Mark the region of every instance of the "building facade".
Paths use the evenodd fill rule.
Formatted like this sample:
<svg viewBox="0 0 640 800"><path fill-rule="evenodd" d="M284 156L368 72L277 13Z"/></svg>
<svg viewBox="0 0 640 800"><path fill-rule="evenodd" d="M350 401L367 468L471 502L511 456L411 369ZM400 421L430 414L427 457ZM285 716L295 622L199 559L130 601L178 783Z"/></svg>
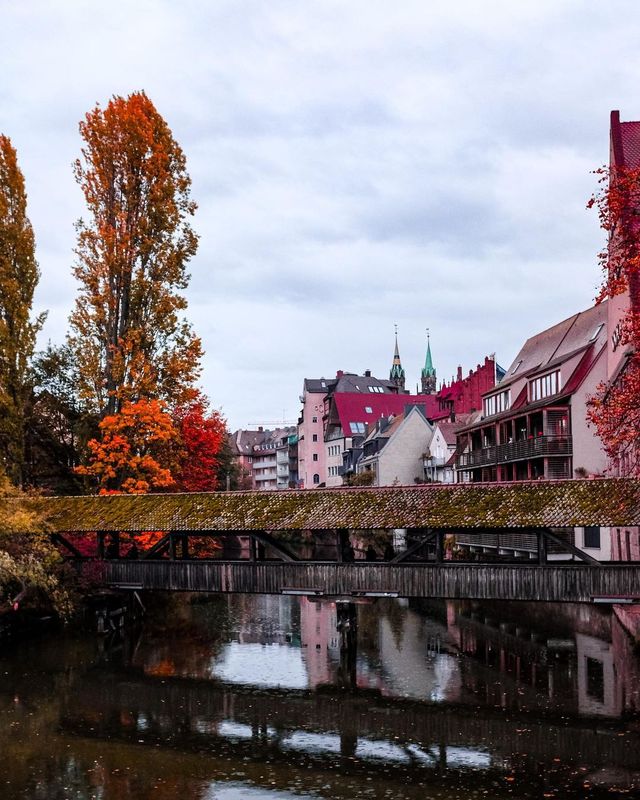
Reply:
<svg viewBox="0 0 640 800"><path fill-rule="evenodd" d="M357 466L357 473L372 473L373 477L371 486L408 485L422 482L424 473L423 456L428 449L433 436L433 426L427 419L424 406L415 404L396 416L384 417L378 421L362 444L363 454Z"/></svg>
<svg viewBox="0 0 640 800"><path fill-rule="evenodd" d="M540 479L557 479L602 474L606 467L606 461L600 441L586 425L587 402L606 375L607 306L605 302L569 318L527 340L500 383L483 397L482 415L479 421L458 431L458 478L465 481L506 481Z"/></svg>

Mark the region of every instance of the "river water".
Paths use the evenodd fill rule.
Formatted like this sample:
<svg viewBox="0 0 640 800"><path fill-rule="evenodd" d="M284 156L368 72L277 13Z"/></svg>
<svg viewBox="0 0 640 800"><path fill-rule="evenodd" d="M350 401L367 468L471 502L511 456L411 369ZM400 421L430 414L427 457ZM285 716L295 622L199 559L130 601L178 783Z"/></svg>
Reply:
<svg viewBox="0 0 640 800"><path fill-rule="evenodd" d="M627 636L610 612L596 607L566 605L439 603L376 600L358 605L311 601L304 597L246 596L167 598L150 610L142 625L123 636L59 633L0 651L0 799L21 798L232 800L409 799L640 797L640 661Z"/></svg>

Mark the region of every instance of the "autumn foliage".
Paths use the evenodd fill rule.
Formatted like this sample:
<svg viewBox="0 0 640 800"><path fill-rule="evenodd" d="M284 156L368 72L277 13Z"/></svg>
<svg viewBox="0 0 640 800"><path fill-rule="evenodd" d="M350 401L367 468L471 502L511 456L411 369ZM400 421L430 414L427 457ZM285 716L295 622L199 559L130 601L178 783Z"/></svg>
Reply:
<svg viewBox="0 0 640 800"><path fill-rule="evenodd" d="M623 475L640 475L640 312L640 173L640 169L618 168L614 170L598 169L600 187L587 206L597 208L601 226L607 233L607 246L598 254L604 277L598 300L612 299L622 295L628 295L628 309L618 330L609 332L617 337L619 347L624 350L619 372L610 383L601 385L596 395L589 400L588 419L595 427L609 457L617 472Z"/></svg>
<svg viewBox="0 0 640 800"><path fill-rule="evenodd" d="M16 485L21 483L24 461L25 408L28 391L27 371L34 348L36 335L44 320L44 314L32 319L31 310L34 291L40 276L35 256L35 243L33 230L27 215L24 177L18 165L16 152L7 136L0 135L0 465Z"/></svg>
<svg viewBox="0 0 640 800"><path fill-rule="evenodd" d="M209 411L207 398L199 393L192 401L177 408L174 414L174 419L180 443L180 455L175 477L175 485L178 490L186 492L213 491L218 488L217 470L219 453L226 435L226 422L218 411Z"/></svg>
<svg viewBox="0 0 640 800"><path fill-rule="evenodd" d="M199 491L214 491L217 487L218 456L226 433L226 423L218 411L209 411L207 398L198 391L193 399L169 413L161 401L141 399L134 403L126 401L118 413L104 418L100 424L100 437L90 440L88 444L90 456L88 465L78 467L77 472L94 480L101 494L120 492L135 494L161 490L192 492Z"/></svg>
<svg viewBox="0 0 640 800"><path fill-rule="evenodd" d="M72 330L70 342L78 364L80 397L100 416L110 416L143 397L179 403L192 397L192 387L200 371L201 344L181 315L187 304L182 292L188 284L186 265L197 249L197 237L188 221L197 207L190 197L190 183L185 157L162 116L143 92L136 92L127 97L113 97L104 109L98 106L87 114L79 129L85 145L75 167L76 178L83 191L89 212L88 220L78 220L75 275L81 286L70 321Z"/></svg>
<svg viewBox="0 0 640 800"><path fill-rule="evenodd" d="M177 434L173 421L161 401L141 399L136 402L125 402L118 413L106 416L99 425L101 438L89 440L90 461L88 465L77 468L78 473L95 478L100 494L119 492L141 494L153 490L169 488L174 482L170 469L162 465L160 456L168 451Z"/></svg>

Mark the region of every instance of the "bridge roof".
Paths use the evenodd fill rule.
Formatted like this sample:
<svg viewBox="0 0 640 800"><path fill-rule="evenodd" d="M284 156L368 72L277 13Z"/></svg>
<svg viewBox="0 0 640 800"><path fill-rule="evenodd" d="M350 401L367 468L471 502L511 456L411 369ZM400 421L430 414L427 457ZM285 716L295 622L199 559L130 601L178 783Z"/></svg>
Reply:
<svg viewBox="0 0 640 800"><path fill-rule="evenodd" d="M288 491L99 496L43 498L29 502L44 512L53 530L59 532L109 530L113 531L304 530L339 528L403 528L430 527L444 529L563 527L591 525L612 526L640 526L640 479L596 479L498 484L423 485L411 487L360 488Z"/></svg>

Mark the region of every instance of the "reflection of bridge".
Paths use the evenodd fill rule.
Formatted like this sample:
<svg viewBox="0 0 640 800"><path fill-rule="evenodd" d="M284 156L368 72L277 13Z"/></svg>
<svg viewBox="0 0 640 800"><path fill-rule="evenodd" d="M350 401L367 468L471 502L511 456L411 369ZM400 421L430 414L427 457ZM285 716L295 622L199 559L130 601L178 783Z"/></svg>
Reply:
<svg viewBox="0 0 640 800"><path fill-rule="evenodd" d="M640 597L640 569L622 563L602 565L572 544L574 526L634 526L640 524L640 480L610 479L478 485L427 486L335 490L58 498L26 501L47 515L54 537L76 557L81 556L69 534L87 533L96 538L95 556L106 561L103 574L107 584L118 587L216 592L293 593L327 595L391 595L418 597L584 601L606 598ZM536 559L520 563L462 563L447 561L447 542L458 534L469 540L491 534L537 542ZM394 529L406 530L409 548L381 563L354 562L353 537L376 531L380 537ZM195 558L199 545L217 539L247 542L245 561ZM334 539L335 561L304 559L291 543L296 538L309 542ZM139 548L137 561L119 559L122 534L134 540L150 530L160 539L149 549ZM548 562L550 550L561 551L582 563Z"/></svg>
<svg viewBox="0 0 640 800"><path fill-rule="evenodd" d="M560 759L566 767L584 764L593 769L600 767L638 769L639 735L627 731L623 737L617 725L595 727L589 722L558 720L518 711L515 716L486 712L479 716L474 706L442 705L377 698L374 705L368 692L365 696L331 692L258 691L255 687L235 687L188 679L157 679L123 673L99 672L79 685L63 715L62 729L87 735L153 743L169 741L172 747L205 750L231 745L235 759L244 751L253 756L292 758L298 746L307 760L332 760L339 756L367 763L367 752L386 752L385 769L394 763L417 769L452 768L465 766L503 769L515 767L514 759L545 763Z"/></svg>

